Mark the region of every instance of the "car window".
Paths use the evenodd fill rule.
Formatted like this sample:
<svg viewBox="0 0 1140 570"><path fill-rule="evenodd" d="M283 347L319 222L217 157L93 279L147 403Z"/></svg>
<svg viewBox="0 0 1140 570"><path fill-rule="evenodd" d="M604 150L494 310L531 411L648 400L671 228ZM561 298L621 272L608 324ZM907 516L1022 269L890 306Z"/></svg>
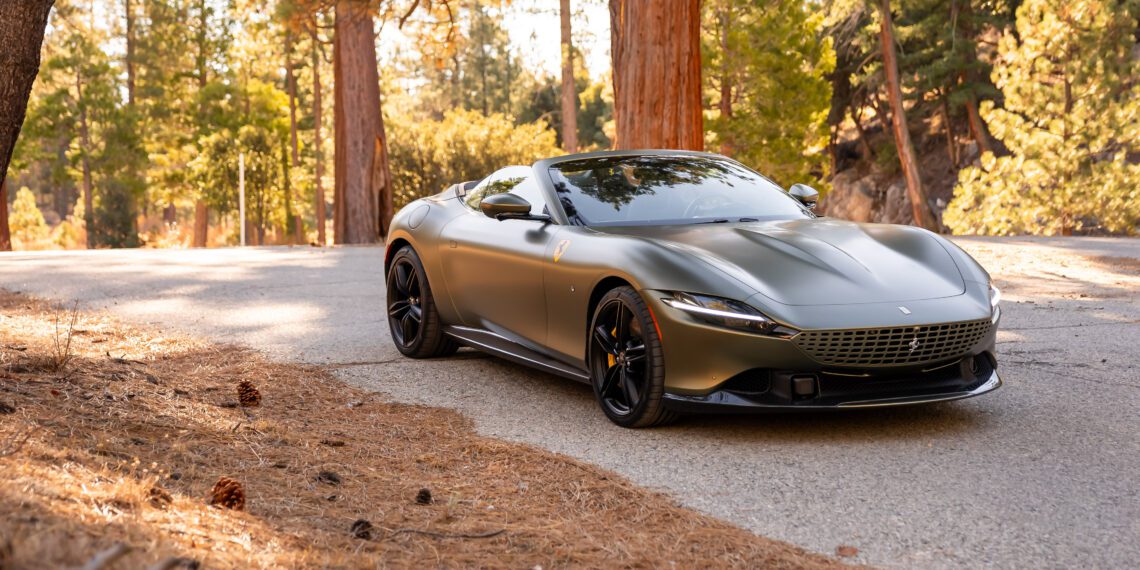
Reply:
<svg viewBox="0 0 1140 570"><path fill-rule="evenodd" d="M473 209L478 210L483 199L489 196L505 192L511 192L527 200L532 206L531 213L540 213L545 205L540 188L532 174L532 169L527 166L511 166L499 170L482 181L467 193L464 199L467 205Z"/></svg>
<svg viewBox="0 0 1140 570"><path fill-rule="evenodd" d="M577 225L605 225L695 223L722 220L750 219L754 220L807 218L813 215L770 180L732 161L713 157L648 155L603 157L556 163L549 172L559 199L571 223Z"/></svg>

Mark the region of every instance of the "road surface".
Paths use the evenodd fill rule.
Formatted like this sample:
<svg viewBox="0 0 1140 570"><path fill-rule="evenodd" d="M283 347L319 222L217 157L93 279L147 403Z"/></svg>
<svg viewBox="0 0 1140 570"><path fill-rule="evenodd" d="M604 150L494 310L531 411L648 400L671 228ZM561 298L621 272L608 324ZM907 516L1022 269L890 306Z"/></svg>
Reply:
<svg viewBox="0 0 1140 570"><path fill-rule="evenodd" d="M828 414L690 418L664 429L629 431L610 425L595 406L590 388L467 351L448 359L412 362L392 349L384 321L380 248L273 248L14 253L0 255L0 287L111 310L126 319L258 347L276 358L332 365L345 380L405 401L457 408L474 419L481 432L548 448L613 470L640 484L670 493L682 503L772 537L830 554L841 544L859 548L859 562L895 567L1136 567L1140 543L1140 239L959 239L994 275L1005 293L1003 327L998 340L1003 389L982 398L927 407Z"/></svg>

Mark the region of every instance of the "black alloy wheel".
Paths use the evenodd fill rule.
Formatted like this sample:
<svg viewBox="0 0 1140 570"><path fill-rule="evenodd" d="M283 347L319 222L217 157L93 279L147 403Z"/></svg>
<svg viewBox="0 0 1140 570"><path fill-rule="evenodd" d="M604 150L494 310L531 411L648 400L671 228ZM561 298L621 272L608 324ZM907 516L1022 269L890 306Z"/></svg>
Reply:
<svg viewBox="0 0 1140 570"><path fill-rule="evenodd" d="M604 413L615 423L624 427L645 427L662 424L673 419L673 413L665 409L662 399L664 392L664 363L660 340L643 299L631 287L619 287L609 292L599 301L591 323L589 347L591 375L596 397Z"/></svg>
<svg viewBox="0 0 1140 570"><path fill-rule="evenodd" d="M388 320L393 343L402 354L417 358L444 356L455 352L459 346L453 340L445 335L436 306L421 263L414 250L409 246L405 246L394 255L387 272L387 302Z"/></svg>

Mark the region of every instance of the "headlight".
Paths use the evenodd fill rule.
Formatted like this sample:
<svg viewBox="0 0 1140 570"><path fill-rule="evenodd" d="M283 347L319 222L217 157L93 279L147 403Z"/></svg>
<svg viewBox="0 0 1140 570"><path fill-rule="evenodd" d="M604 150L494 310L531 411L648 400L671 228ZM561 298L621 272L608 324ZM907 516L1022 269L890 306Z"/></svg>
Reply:
<svg viewBox="0 0 1140 570"><path fill-rule="evenodd" d="M664 303L672 307L689 313L706 322L724 327L762 334L786 337L794 336L798 331L780 325L745 303L723 298L680 292L673 292L671 297L661 299Z"/></svg>
<svg viewBox="0 0 1140 570"><path fill-rule="evenodd" d="M1001 293L999 289L991 283L989 285L989 295L991 307L991 313L992 321L995 323L1000 315L1000 309L999 305L1001 298Z"/></svg>

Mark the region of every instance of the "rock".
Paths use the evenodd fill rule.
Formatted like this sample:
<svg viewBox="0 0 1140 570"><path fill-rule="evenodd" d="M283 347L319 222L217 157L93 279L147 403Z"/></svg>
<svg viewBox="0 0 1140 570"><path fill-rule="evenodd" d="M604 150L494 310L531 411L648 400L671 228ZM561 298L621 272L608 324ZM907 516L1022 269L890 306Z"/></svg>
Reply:
<svg viewBox="0 0 1140 570"><path fill-rule="evenodd" d="M832 181L832 189L822 201L820 212L827 216L861 222L873 221L875 208L875 187L871 176L858 178L858 174L853 168L837 174Z"/></svg>
<svg viewBox="0 0 1140 570"><path fill-rule="evenodd" d="M875 222L895 224L911 224L913 220L913 214L906 190L905 182L900 179L891 184L886 191L882 206Z"/></svg>

